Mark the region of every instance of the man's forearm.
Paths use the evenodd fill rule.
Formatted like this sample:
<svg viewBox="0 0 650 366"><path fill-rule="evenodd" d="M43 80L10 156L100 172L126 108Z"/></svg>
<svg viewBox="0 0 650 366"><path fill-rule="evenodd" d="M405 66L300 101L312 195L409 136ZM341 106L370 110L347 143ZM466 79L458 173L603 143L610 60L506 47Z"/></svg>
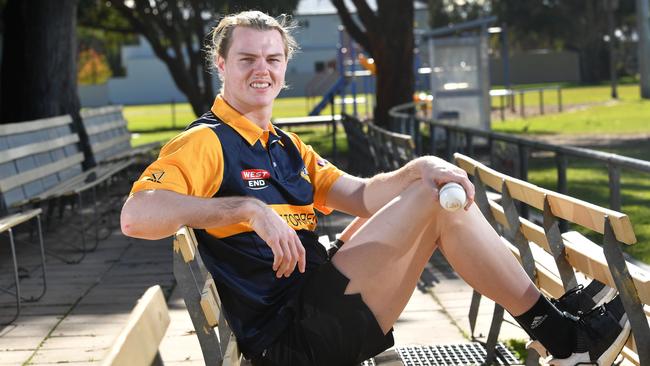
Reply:
<svg viewBox="0 0 650 366"><path fill-rule="evenodd" d="M399 169L391 172L381 173L367 179L363 191L363 202L369 214L373 214L397 196L416 180L420 178L420 172L417 166L418 162L417 159L411 161Z"/></svg>
<svg viewBox="0 0 650 366"><path fill-rule="evenodd" d="M204 228L224 226L250 220L255 210L263 207L263 203L257 199L246 197L201 198L179 194L171 191L160 190L138 192L128 199L122 210L121 217L121 225L123 233L128 236L146 239L159 239L173 235L180 227L185 225L195 228Z"/></svg>

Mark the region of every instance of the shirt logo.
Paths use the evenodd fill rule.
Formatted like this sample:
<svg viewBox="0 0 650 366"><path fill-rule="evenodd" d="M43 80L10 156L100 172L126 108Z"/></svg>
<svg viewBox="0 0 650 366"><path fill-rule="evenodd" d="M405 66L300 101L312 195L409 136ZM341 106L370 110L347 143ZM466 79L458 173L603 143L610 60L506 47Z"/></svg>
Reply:
<svg viewBox="0 0 650 366"><path fill-rule="evenodd" d="M164 171L157 171L151 173L151 177L147 177L143 179L157 183L162 183L162 179L165 173Z"/></svg>
<svg viewBox="0 0 650 366"><path fill-rule="evenodd" d="M319 158L321 159L317 159L317 164L321 167L323 167L330 163L325 159Z"/></svg>
<svg viewBox="0 0 650 366"><path fill-rule="evenodd" d="M244 181L247 185L249 189L258 190L264 189L268 187L267 181L270 177L270 173L268 171L261 169L249 169L241 171L241 176Z"/></svg>
<svg viewBox="0 0 650 366"><path fill-rule="evenodd" d="M311 182L308 171L307 171L306 167L303 167L300 172L301 177L311 184Z"/></svg>
<svg viewBox="0 0 650 366"><path fill-rule="evenodd" d="M534 329L541 325L547 317L547 315L541 315L539 316L535 316L532 323L531 324L531 329Z"/></svg>

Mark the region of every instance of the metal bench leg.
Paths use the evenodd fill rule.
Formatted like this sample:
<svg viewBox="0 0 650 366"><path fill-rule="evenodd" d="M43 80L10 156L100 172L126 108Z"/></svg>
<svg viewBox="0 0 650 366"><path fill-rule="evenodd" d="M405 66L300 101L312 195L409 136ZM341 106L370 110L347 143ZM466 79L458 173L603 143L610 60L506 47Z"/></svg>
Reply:
<svg viewBox="0 0 650 366"><path fill-rule="evenodd" d="M14 238L13 235L13 231L10 227L8 230L13 263L14 271L14 276L16 291L14 292L4 289L1 291L11 294L15 294L16 304L16 312L14 316L8 322L4 323L0 323L0 325L8 325L18 318L20 314L21 308L20 293L20 289L18 269Z"/></svg>
<svg viewBox="0 0 650 366"><path fill-rule="evenodd" d="M43 286L41 294L36 297L32 297L25 301L32 302L37 301L43 297L47 290L47 285L45 255L45 251L42 230L41 220L39 214L35 217L37 222L39 242L40 248L42 277L43 279Z"/></svg>
<svg viewBox="0 0 650 366"><path fill-rule="evenodd" d="M77 200L79 207L80 224L81 232L82 249L83 253L87 252L86 248L87 248L86 244L85 233L85 221L83 211L83 204L82 195L80 191L78 194L77 192Z"/></svg>

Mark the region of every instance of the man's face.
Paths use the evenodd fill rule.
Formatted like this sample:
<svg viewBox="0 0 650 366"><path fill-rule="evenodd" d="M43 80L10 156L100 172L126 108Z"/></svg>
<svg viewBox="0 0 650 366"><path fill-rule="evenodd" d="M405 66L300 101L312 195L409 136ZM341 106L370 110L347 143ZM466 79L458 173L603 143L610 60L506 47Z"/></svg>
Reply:
<svg viewBox="0 0 650 366"><path fill-rule="evenodd" d="M261 31L241 26L234 29L230 46L226 58L217 57L217 64L224 83L224 98L234 107L242 113L247 113L262 108L272 107L273 100L277 97L283 86L287 62L284 52L284 44L280 33L276 30Z"/></svg>

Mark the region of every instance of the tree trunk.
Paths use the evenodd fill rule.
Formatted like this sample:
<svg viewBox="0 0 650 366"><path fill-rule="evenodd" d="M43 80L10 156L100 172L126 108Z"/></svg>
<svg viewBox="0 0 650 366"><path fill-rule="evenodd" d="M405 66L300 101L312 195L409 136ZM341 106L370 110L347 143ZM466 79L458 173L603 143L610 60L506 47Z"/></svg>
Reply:
<svg viewBox="0 0 650 366"><path fill-rule="evenodd" d="M374 52L373 56L377 67L376 92L377 105L374 112L375 123L386 128L390 128L388 111L395 106L413 101L414 84L413 63L414 37L413 32L414 12L412 0L403 2L397 1L386 0L378 2L378 20L380 33L370 36Z"/></svg>
<svg viewBox="0 0 650 366"><path fill-rule="evenodd" d="M18 122L69 114L73 117L75 130L80 136L82 149L85 155L84 167L89 167L95 165L86 133L82 126L80 114L80 103L77 90L77 65L76 30L77 0L8 0L4 13L4 40L3 45L0 88L0 123Z"/></svg>
<svg viewBox="0 0 650 366"><path fill-rule="evenodd" d="M80 105L77 92L76 57L76 20L77 0L9 0L4 11L5 30L4 34L1 84L2 93L0 101L1 113L0 121L4 123L24 121L66 114L78 114Z"/></svg>
<svg viewBox="0 0 650 366"><path fill-rule="evenodd" d="M413 60L414 37L413 33L414 11L413 1L377 0L377 12L372 11L365 0L353 0L359 19L364 26L362 31L353 18L343 0L332 0L333 5L337 8L339 16L349 35L369 53L374 59L377 71L376 82L376 106L374 112L374 123L390 129L388 111L394 106L412 101L414 87Z"/></svg>

